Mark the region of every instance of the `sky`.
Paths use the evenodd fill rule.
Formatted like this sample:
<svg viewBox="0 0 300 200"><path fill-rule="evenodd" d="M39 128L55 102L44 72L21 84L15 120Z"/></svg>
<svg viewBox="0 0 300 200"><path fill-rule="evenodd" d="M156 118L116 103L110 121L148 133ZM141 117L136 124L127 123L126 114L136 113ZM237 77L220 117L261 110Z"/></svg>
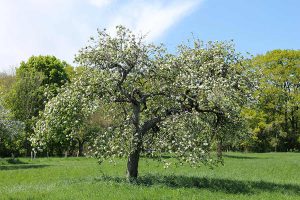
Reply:
<svg viewBox="0 0 300 200"><path fill-rule="evenodd" d="M294 0L0 0L0 72L10 72L19 65L21 61L26 61L31 55L53 55L62 60L66 61L70 64L76 66L73 62L74 56L78 50L86 45L89 38L97 34L97 29L108 29L112 34L116 25L124 25L137 34L147 34L147 42L164 43L172 51L176 51L176 46L186 41L190 38L196 37L204 41L233 40L237 51L243 54L247 52L253 55L261 54L274 49L300 49L300 0Z"/></svg>

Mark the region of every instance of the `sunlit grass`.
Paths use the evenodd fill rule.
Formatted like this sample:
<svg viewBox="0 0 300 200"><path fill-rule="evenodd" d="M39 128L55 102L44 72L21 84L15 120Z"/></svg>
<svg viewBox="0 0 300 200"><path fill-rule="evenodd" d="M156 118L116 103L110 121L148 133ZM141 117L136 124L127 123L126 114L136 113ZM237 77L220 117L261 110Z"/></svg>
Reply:
<svg viewBox="0 0 300 200"><path fill-rule="evenodd" d="M0 159L0 199L248 199L270 199L274 200L279 199L300 199L300 154L294 153L277 153L255 154L229 153L224 156L225 162L225 166L220 166L212 170L206 167L198 168L191 168L187 166L176 167L171 165L169 169L164 169L162 163L143 158L140 163L140 178L136 184L129 184L125 179L126 164L125 160L119 160L115 165L106 163L99 165L95 159L89 158L43 158L32 161L26 158L22 158L16 161L4 159Z"/></svg>

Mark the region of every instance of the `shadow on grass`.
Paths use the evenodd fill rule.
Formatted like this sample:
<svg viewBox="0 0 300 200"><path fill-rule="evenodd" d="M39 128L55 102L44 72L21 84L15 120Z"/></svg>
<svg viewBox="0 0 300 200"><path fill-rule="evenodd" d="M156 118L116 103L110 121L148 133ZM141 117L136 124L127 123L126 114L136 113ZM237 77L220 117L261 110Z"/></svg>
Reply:
<svg viewBox="0 0 300 200"><path fill-rule="evenodd" d="M24 169L28 169L43 168L51 166L49 165L38 165L36 164L32 165L28 164L25 164L21 165L4 165L0 166L0 170L13 170Z"/></svg>
<svg viewBox="0 0 300 200"><path fill-rule="evenodd" d="M16 159L11 158L9 159L7 159L7 163L12 164L27 164L27 163L15 158Z"/></svg>
<svg viewBox="0 0 300 200"><path fill-rule="evenodd" d="M253 181L244 181L225 179L211 178L201 177L177 176L174 175L164 176L150 174L143 176L139 177L136 183L137 185L148 186L161 185L173 188L190 188L207 189L211 191L217 191L226 193L237 194L252 194L260 192L278 192L286 194L296 195L300 195L300 185L286 184L279 184L261 181L257 182ZM118 183L127 183L126 178L117 177L113 177L104 175L99 180L108 181L112 181Z"/></svg>
<svg viewBox="0 0 300 200"><path fill-rule="evenodd" d="M225 155L227 154L223 155L224 159L226 156L226 158L241 159L260 159L262 158L250 156L244 156L230 155Z"/></svg>

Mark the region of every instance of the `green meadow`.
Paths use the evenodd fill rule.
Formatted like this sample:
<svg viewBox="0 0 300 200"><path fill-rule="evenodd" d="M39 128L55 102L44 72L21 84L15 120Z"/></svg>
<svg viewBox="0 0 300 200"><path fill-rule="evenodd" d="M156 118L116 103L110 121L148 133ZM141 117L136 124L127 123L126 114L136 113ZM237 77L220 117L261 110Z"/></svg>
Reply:
<svg viewBox="0 0 300 200"><path fill-rule="evenodd" d="M262 154L252 153L226 153L224 157L225 165L211 169L204 166L200 168L192 168L188 166L171 166L164 170L163 163L144 158L141 159L139 167L139 178L136 184L128 184L125 178L126 164L126 160L119 160L113 164L107 162L99 165L96 159L90 158L39 158L32 161L27 158L21 158L14 161L9 159L0 159L0 199L105 199L240 199L238 200L263 199L281 200L290 199L300 199L300 153L266 153Z"/></svg>

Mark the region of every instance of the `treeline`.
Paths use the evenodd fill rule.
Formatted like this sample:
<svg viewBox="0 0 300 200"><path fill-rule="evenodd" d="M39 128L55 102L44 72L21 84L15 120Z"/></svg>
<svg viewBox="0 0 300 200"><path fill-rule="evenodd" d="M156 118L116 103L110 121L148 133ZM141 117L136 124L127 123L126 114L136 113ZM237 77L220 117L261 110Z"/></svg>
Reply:
<svg viewBox="0 0 300 200"><path fill-rule="evenodd" d="M250 139L244 141L245 148L257 152L282 151L300 151L300 65L300 50L276 50L254 57L251 61L251 66L256 76L258 87L253 94L253 101L249 106L243 110L242 115L248 124L250 135Z"/></svg>
<svg viewBox="0 0 300 200"><path fill-rule="evenodd" d="M70 83L78 77L84 74L85 68L81 67L73 67L65 62L60 60L53 56L33 56L26 61L21 63L14 74L0 73L0 90L1 94L0 105L0 157L13 156L29 156L38 152L43 156L53 156L74 155L81 156L88 152L88 146L92 145L95 137L98 134L113 121L106 112L104 107L97 108L97 112L82 121L80 126L74 137L74 133L68 140L57 138L51 140L47 145L47 149L43 151L39 151L32 146L33 141L31 136L35 134L34 128L45 108L46 103L60 92L60 88L64 85ZM251 93L250 100L242 110L240 114L243 124L239 137L233 138L223 138L221 144L223 150L230 150L260 152L281 151L300 151L300 50L275 50L266 53L265 55L259 55L250 59L245 59L245 62L250 69L253 77L248 77L256 83ZM74 126L70 121L69 126ZM234 130L238 127L230 127ZM215 148L219 148L218 145L216 143ZM76 113L80 119L79 113Z"/></svg>

